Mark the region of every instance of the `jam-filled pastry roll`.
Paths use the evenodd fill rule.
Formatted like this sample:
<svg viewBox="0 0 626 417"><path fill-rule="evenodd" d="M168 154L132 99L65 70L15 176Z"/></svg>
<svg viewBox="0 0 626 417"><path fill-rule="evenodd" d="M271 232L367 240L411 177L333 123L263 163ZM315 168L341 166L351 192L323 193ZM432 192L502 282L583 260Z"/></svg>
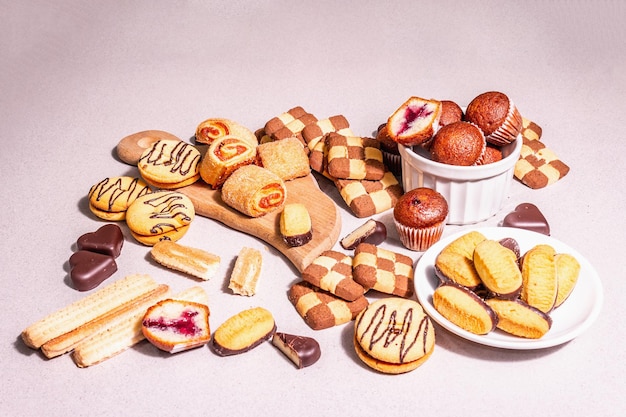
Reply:
<svg viewBox="0 0 626 417"><path fill-rule="evenodd" d="M227 136L214 140L209 147L204 157L200 166L200 174L203 180L214 189L219 189L231 173L241 166L254 163L256 159L256 146L245 141L232 136Z"/></svg>
<svg viewBox="0 0 626 417"><path fill-rule="evenodd" d="M195 134L195 139L198 144L204 144L209 145L215 140L227 136L232 136L243 140L254 146L258 144L257 136L251 130L235 121L223 118L210 118L198 124Z"/></svg>
<svg viewBox="0 0 626 417"><path fill-rule="evenodd" d="M275 210L281 209L285 203L287 195L287 190L284 181L276 174L265 168L254 165L247 165L239 168L229 176L229 177L224 183L222 189L222 199L226 204L242 213L252 217L259 217Z"/></svg>

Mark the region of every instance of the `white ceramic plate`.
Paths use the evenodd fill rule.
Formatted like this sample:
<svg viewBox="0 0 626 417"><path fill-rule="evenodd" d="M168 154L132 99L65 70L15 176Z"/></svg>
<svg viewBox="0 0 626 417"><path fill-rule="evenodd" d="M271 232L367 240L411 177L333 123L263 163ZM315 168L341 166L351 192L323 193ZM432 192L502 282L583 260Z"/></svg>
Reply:
<svg viewBox="0 0 626 417"><path fill-rule="evenodd" d="M419 260L415 268L415 289L418 300L433 320L451 332L471 341L493 347L522 350L547 348L568 342L588 329L598 316L603 302L602 286L598 274L589 262L577 251L554 238L538 233L522 229L501 227L476 228L487 238L497 240L510 236L518 241L522 254L537 244L549 244L559 253L569 253L579 261L581 268L577 284L567 300L559 307L550 313L553 321L551 329L541 339L527 339L514 336L498 330L493 331L486 335L477 335L462 329L449 321L436 311L433 304L432 296L439 283L434 270L434 263L437 255L446 245L471 230L465 230L444 238L427 250Z"/></svg>

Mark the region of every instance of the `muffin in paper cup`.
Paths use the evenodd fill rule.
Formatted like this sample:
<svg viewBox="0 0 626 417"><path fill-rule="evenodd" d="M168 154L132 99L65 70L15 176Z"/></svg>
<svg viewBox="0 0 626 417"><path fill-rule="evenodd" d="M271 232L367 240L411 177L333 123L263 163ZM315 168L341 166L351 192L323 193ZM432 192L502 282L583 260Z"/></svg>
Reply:
<svg viewBox="0 0 626 417"><path fill-rule="evenodd" d="M490 143L500 146L508 144L514 141L521 131L522 127L522 116L512 100L510 101L508 114L503 124L490 135L486 136L486 140Z"/></svg>
<svg viewBox="0 0 626 417"><path fill-rule="evenodd" d="M429 227L417 228L419 227L411 227L403 225L394 219L395 224L401 243L408 249L414 251L425 251L429 248L441 238L445 225L445 220Z"/></svg>
<svg viewBox="0 0 626 417"><path fill-rule="evenodd" d="M402 244L408 249L414 251L425 251L441 238L449 211L447 202L443 195L433 189L424 187L419 187L406 192L399 198L395 205L393 215L395 226Z"/></svg>
<svg viewBox="0 0 626 417"><path fill-rule="evenodd" d="M383 150L383 161L388 170L392 172L395 176L400 177L402 173L402 162L400 154L394 154Z"/></svg>

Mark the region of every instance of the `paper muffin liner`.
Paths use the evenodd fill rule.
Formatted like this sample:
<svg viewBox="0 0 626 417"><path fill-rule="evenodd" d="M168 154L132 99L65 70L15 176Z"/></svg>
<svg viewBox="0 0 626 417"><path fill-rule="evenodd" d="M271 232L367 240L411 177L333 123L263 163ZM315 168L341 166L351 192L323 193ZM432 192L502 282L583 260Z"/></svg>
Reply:
<svg viewBox="0 0 626 417"><path fill-rule="evenodd" d="M486 141L494 145L501 146L508 144L514 141L521 131L523 122L522 117L519 111L511 99L509 102L509 110L506 118L502 125L495 131L486 137Z"/></svg>
<svg viewBox="0 0 626 417"><path fill-rule="evenodd" d="M383 157L383 161L388 170L392 172L395 176L400 176L402 171L402 165L401 156L398 154L394 154L386 151L382 151Z"/></svg>
<svg viewBox="0 0 626 417"><path fill-rule="evenodd" d="M425 251L435 243L440 240L445 226L445 220L439 223L437 223L429 227L419 228L406 226L393 219L402 244L408 249L414 251Z"/></svg>

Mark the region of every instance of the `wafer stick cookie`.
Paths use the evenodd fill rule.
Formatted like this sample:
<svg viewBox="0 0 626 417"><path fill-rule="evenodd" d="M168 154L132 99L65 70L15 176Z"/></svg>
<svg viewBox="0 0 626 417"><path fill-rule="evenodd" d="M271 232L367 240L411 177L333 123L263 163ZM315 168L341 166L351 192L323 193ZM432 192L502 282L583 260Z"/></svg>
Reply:
<svg viewBox="0 0 626 417"><path fill-rule="evenodd" d="M306 282L302 281L293 285L289 290L288 297L290 301L307 324L314 330L319 330L328 328L346 323L354 319L369 303L366 297L362 296L351 302L342 299Z"/></svg>
<svg viewBox="0 0 626 417"><path fill-rule="evenodd" d="M368 217L382 212L394 207L398 199L403 193L402 187L392 173L387 170L381 180L374 181L368 180L349 180L335 179L334 181L339 191L341 196L352 211L358 218Z"/></svg>
<svg viewBox="0 0 626 417"><path fill-rule="evenodd" d="M303 280L348 301L353 301L362 296L365 292L363 287L352 279L352 258L338 251L328 250L312 261L304 270L302 274Z"/></svg>
<svg viewBox="0 0 626 417"><path fill-rule="evenodd" d="M116 318L130 311L141 309L146 310L169 294L169 287L166 285L158 285L155 289L123 305L113 309L107 313L71 331L49 341L42 346L41 350L47 358L55 357L66 353L72 350L84 340L94 334L105 330L115 323Z"/></svg>
<svg viewBox="0 0 626 417"><path fill-rule="evenodd" d="M142 306L138 306L115 315L105 328L93 334L88 338L79 343L72 354L72 358L78 367L86 367L97 364L126 350L145 338L142 331L142 320L147 310ZM208 305L208 298L204 290L199 287L193 287L170 298L200 303ZM167 299L167 294L160 299Z"/></svg>
<svg viewBox="0 0 626 417"><path fill-rule="evenodd" d="M362 243L357 246L353 260L353 279L367 289L373 289L377 291L406 298L413 296L413 262L410 257L366 243Z"/></svg>
<svg viewBox="0 0 626 417"><path fill-rule="evenodd" d="M307 113L301 106L297 106L267 121L264 127L264 134L270 137L277 131L284 127L289 123Z"/></svg>
<svg viewBox="0 0 626 417"><path fill-rule="evenodd" d="M236 260L229 282L228 288L232 290L234 294L249 296L253 296L256 292L257 283L261 273L262 265L262 255L260 251L253 248L243 247L240 251Z"/></svg>
<svg viewBox="0 0 626 417"><path fill-rule="evenodd" d="M39 348L45 343L107 313L111 310L147 293L157 287L157 283L148 275L130 275L124 278L106 286L87 296L51 314L30 326L23 331L21 336L26 345L33 348Z"/></svg>
<svg viewBox="0 0 626 417"><path fill-rule="evenodd" d="M381 180L385 173L385 168L379 142L375 139L340 135L336 133L329 133L326 141L326 145L328 149L327 160L327 169L330 175L339 179L354 179Z"/></svg>
<svg viewBox="0 0 626 417"><path fill-rule="evenodd" d="M523 143L519 159L516 163L514 171L514 175L524 184L533 189L538 189L554 183L565 176L569 171L569 166L562 162L553 151L548 148L540 140L542 131L540 127L527 119L523 119L522 139Z"/></svg>
<svg viewBox="0 0 626 417"><path fill-rule="evenodd" d="M200 249L184 246L169 240L162 240L155 244L152 248L150 253L153 259L163 266L194 276L203 280L207 280L213 277L219 268L220 264L220 257Z"/></svg>

